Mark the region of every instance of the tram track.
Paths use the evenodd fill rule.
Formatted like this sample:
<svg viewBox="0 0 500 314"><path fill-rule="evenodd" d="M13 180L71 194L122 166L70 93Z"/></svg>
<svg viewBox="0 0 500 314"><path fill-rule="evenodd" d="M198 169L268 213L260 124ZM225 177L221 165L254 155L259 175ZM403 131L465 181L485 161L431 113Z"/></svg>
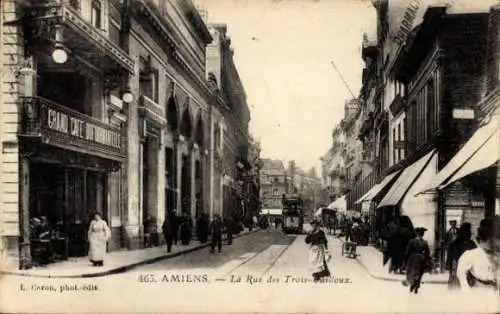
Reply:
<svg viewBox="0 0 500 314"><path fill-rule="evenodd" d="M255 261L262 256L265 252L269 250L272 246L260 251L250 258L245 260L244 262L231 269L231 270L225 273L225 277L235 273L236 272L249 264ZM293 242L291 243L286 245L280 250L278 254L271 259L267 264L267 265L261 273L262 276L269 272L275 265L278 261L293 244ZM256 268L255 273L259 272L259 269L257 269ZM254 272L253 270L250 270L250 272ZM298 236L294 236L295 239Z"/></svg>

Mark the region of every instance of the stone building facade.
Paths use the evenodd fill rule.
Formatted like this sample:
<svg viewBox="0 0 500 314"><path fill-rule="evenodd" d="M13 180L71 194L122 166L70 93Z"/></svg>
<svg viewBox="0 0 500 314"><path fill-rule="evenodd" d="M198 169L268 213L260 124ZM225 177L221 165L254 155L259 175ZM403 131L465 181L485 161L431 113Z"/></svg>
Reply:
<svg viewBox="0 0 500 314"><path fill-rule="evenodd" d="M487 69L496 68L487 64L492 48L492 34L495 28L494 15L486 8L469 11L456 4L432 7L417 1L411 1L406 5L390 1L374 1L378 22L376 40L363 39L362 53L365 64L361 93L363 121L358 135L363 143L363 168L350 193L357 190L356 203L368 208L371 215L373 241L379 238L381 229L392 216L407 215L415 226L427 227L426 237L431 245L436 262L444 259L444 236L448 223L451 219L472 222L474 231L481 218L494 212L494 206L485 205L494 203L494 184L475 189L470 183L471 178L451 184L445 189L440 189L425 193L418 192L448 164L450 160L471 136L477 128L481 115L480 103L484 102ZM493 173L496 168L487 168Z"/></svg>
<svg viewBox="0 0 500 314"><path fill-rule="evenodd" d="M206 67L208 46L214 38L196 7L188 0L160 1L156 0L34 1L1 1L3 24L1 35L2 55L2 106L1 119L2 165L1 200L2 256L15 267L29 268L39 248L30 228L34 218L47 218L49 225L67 238L70 257L86 255L84 238L91 214L98 211L111 227L112 233L109 250L143 248L147 223L160 227L167 216L186 214L193 220L202 213L213 214L222 198L223 172L227 162L232 170L237 168L236 161L241 159L247 171L249 167L243 150L237 150L248 145L248 127L249 113L243 95L239 98L237 118L230 110L223 111L224 99ZM232 134L237 134L235 125L241 125L243 129L234 141L233 158L224 159L225 129L231 128ZM233 64L232 68L223 71L231 82L238 76ZM240 80L237 91L242 91Z"/></svg>
<svg viewBox="0 0 500 314"><path fill-rule="evenodd" d="M282 161L263 158L261 161L261 166L259 174L261 208L264 211L271 209L282 209L282 195L288 193L289 193L289 185L285 168Z"/></svg>
<svg viewBox="0 0 500 314"><path fill-rule="evenodd" d="M246 94L236 68L233 58L234 51L231 47L231 40L227 33L227 24L214 24L210 26L215 41L209 47L209 55L207 59L207 71L212 79L218 82L217 100L215 104L216 110L222 115L220 139L221 155L224 167L218 170L221 180L221 194L219 206L224 217L230 216L241 220L245 215L249 206L248 184L253 180L251 173L251 165L248 154L250 145L250 139L248 127L250 119L250 114L246 98Z"/></svg>

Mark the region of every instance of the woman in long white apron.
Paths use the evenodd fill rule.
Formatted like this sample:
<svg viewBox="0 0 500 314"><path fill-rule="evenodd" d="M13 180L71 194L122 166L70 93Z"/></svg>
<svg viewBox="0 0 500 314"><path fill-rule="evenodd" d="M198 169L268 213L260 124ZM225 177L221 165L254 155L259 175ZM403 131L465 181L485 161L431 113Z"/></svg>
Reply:
<svg viewBox="0 0 500 314"><path fill-rule="evenodd" d="M106 222L99 213L95 213L89 227L88 235L89 243L89 259L94 266L103 266L104 260L106 254L107 248L107 243L111 236L111 232Z"/></svg>
<svg viewBox="0 0 500 314"><path fill-rule="evenodd" d="M315 220L311 222L313 228L310 233L306 236L305 240L306 244L309 244L309 261L311 268L313 278L314 282L318 282L322 278L326 277L330 277L330 272L327 263L331 257L328 251L327 239L325 233L320 229L320 225L319 221Z"/></svg>

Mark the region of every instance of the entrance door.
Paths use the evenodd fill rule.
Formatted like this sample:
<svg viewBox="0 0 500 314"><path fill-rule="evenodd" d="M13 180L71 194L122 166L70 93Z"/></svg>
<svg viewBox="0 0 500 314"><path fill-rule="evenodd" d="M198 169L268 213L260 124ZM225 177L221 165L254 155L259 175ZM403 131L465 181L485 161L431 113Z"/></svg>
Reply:
<svg viewBox="0 0 500 314"><path fill-rule="evenodd" d="M103 219L105 219L109 225L108 216L107 201L106 180L106 176L104 173L93 171L87 171L87 216L91 215L96 212L101 214Z"/></svg>
<svg viewBox="0 0 500 314"><path fill-rule="evenodd" d="M55 164L31 162L30 167L30 202L29 204L30 218L46 216L50 223L53 227L57 222L65 220L64 213L64 168Z"/></svg>

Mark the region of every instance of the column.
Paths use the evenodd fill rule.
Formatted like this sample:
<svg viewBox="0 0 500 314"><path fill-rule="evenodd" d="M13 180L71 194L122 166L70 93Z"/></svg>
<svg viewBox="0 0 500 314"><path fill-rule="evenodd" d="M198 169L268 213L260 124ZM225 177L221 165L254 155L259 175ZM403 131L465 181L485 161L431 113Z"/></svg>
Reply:
<svg viewBox="0 0 500 314"><path fill-rule="evenodd" d="M21 196L20 199L19 209L21 213L19 222L20 226L20 237L19 250L20 256L19 265L21 269L27 269L32 267L31 259L30 240L30 215L29 211L30 189L30 165L29 160L26 155L21 152L21 155L19 169L19 184ZM35 95L36 77L36 71L34 68L34 57L29 57L25 59L25 66L20 71L22 78L23 96L27 97L31 97ZM23 146L19 148L23 151Z"/></svg>
<svg viewBox="0 0 500 314"><path fill-rule="evenodd" d="M139 199L138 202L138 216L137 214L138 220L137 222L138 226L138 231L139 239L143 239L143 202L144 198L143 187L144 163L143 152L145 148L144 145L144 140L139 141L139 169L138 190Z"/></svg>
<svg viewBox="0 0 500 314"><path fill-rule="evenodd" d="M196 154L197 150L194 146L193 143L190 143L189 155L190 169L190 207L191 217L195 219L196 207Z"/></svg>
<svg viewBox="0 0 500 314"><path fill-rule="evenodd" d="M21 194L20 203L21 201L20 208L21 212L20 227L21 234L19 247L20 245L20 269L28 269L32 267L31 259L30 240L30 216L29 212L30 186L30 169L29 160L26 156L22 156L20 162L20 190Z"/></svg>
<svg viewBox="0 0 500 314"><path fill-rule="evenodd" d="M182 203L181 195L182 173L181 174L182 168L182 149L183 141L177 141L175 153L176 163L176 183L177 181L176 188L176 213L179 214L181 213L181 201Z"/></svg>
<svg viewBox="0 0 500 314"><path fill-rule="evenodd" d="M165 142L164 138L165 136L162 131L160 136L157 155L157 185L157 214L156 212L158 230L161 230L161 226L165 217L165 205L167 196L165 192L166 186L166 181L165 174L166 170L165 157L166 159L165 150Z"/></svg>
<svg viewBox="0 0 500 314"><path fill-rule="evenodd" d="M214 188L216 183L214 169L214 124L212 120L212 116L210 116L209 132L208 167L208 174L207 178L208 186L208 201L209 199L208 205L210 220L214 219L213 218L214 212Z"/></svg>

